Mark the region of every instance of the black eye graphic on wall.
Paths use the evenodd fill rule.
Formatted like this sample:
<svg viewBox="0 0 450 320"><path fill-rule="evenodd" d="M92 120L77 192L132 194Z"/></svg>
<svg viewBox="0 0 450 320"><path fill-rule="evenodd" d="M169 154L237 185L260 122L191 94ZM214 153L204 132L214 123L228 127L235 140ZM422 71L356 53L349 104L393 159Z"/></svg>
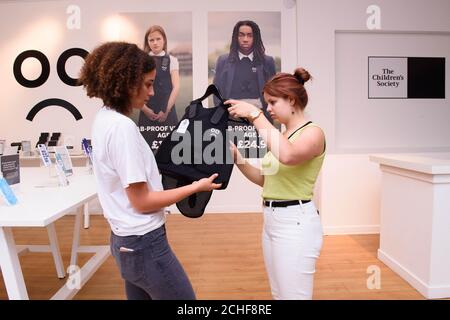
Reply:
<svg viewBox="0 0 450 320"><path fill-rule="evenodd" d="M14 76L17 82L23 86L29 88L35 88L44 84L47 80L50 74L50 63L46 56L42 52L35 50L27 50L18 55L14 62L13 69ZM73 56L78 56L85 59L89 52L81 48L70 48L62 53L58 59L57 64L57 73L62 82L70 86L79 86L77 79L69 76L66 71L66 63L69 58ZM26 117L27 120L32 121L37 113L43 109L50 106L58 106L63 108L70 112L77 121L83 118L78 109L72 104L66 100L55 98L50 98L41 101L38 103L31 109ZM29 58L34 58L38 60L41 65L41 74L37 79L33 80L26 79L23 75L21 68L24 61Z"/></svg>
<svg viewBox="0 0 450 320"><path fill-rule="evenodd" d="M49 76L50 72L50 65L49 61L45 55L41 52L36 50L29 50L25 51L18 55L14 62L13 69L14 75L18 83L25 87L30 88L35 88L40 86L45 83ZM29 80L24 77L21 70L22 65L24 61L29 58L35 58L40 62L42 70L41 69L41 74L37 79L33 80Z"/></svg>

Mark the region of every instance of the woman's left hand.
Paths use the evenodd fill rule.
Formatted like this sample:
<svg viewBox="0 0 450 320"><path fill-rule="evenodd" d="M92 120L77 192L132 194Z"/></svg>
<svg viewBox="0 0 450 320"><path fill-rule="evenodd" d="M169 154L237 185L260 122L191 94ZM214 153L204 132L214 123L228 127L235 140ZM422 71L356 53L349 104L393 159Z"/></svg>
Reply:
<svg viewBox="0 0 450 320"><path fill-rule="evenodd" d="M228 108L228 111L233 118L244 118L248 119L250 116L251 112L258 109L257 107L249 103L242 101L231 99L226 101L225 100L224 104L229 104L232 106Z"/></svg>

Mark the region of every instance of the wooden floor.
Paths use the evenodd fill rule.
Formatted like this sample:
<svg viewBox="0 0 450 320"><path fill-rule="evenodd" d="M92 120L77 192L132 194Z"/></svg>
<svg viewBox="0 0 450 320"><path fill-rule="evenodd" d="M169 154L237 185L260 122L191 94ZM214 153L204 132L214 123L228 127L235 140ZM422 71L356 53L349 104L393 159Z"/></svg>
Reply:
<svg viewBox="0 0 450 320"><path fill-rule="evenodd" d="M259 213L244 213L240 214L208 214L199 219L190 219L174 214L168 216L167 226L169 241L191 280L198 299L271 299L270 292L263 262L260 240L262 217ZM417 291L376 258L376 253L379 241L379 235L346 235L342 236L325 236L323 248L316 269L314 292L314 299L425 299ZM30 299L48 299L66 282L57 278L52 256L48 253L26 253L20 259ZM125 299L123 284L113 258L109 257L101 267L75 297L75 299ZM92 245L109 244L110 229L103 216L91 216L91 228L81 231L81 244ZM65 266L69 265L74 216L67 216L55 223ZM17 244L48 244L48 238L44 228L14 228L14 234ZM366 269L372 265L378 266L381 271L381 289L368 290L366 282L369 276ZM0 275L0 299L8 299L1 275ZM89 258L89 254L81 254L80 259L81 264Z"/></svg>

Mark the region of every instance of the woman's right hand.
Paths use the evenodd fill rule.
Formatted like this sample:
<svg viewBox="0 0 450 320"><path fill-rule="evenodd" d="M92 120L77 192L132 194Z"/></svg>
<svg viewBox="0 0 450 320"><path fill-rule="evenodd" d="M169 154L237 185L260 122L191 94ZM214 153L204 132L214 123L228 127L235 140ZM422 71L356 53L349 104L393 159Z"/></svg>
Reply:
<svg viewBox="0 0 450 320"><path fill-rule="evenodd" d="M218 177L218 174L216 173L207 178L204 178L194 182L193 183L196 187L196 192L209 191L220 188L222 184L217 184L212 182Z"/></svg>
<svg viewBox="0 0 450 320"><path fill-rule="evenodd" d="M151 108L146 105L144 105L142 109L141 109L144 113L150 120L155 121L157 120L158 116Z"/></svg>
<svg viewBox="0 0 450 320"><path fill-rule="evenodd" d="M164 112L160 111L157 115L157 121L158 121L162 123L166 121L168 114L167 114Z"/></svg>
<svg viewBox="0 0 450 320"><path fill-rule="evenodd" d="M241 154L238 149L234 143L230 141L230 149L231 153L234 163L238 164L243 163L242 155Z"/></svg>
<svg viewBox="0 0 450 320"><path fill-rule="evenodd" d="M157 121L159 117L158 114L156 114L153 110L149 108L149 118L154 121Z"/></svg>

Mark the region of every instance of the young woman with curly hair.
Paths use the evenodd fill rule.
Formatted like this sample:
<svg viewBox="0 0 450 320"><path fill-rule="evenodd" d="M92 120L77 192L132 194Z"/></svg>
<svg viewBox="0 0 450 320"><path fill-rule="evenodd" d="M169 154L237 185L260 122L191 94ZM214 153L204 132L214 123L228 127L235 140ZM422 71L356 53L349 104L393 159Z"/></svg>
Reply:
<svg viewBox="0 0 450 320"><path fill-rule="evenodd" d="M213 190L221 186L212 182L218 175L202 179L193 184L178 188L164 191L154 156L135 124L128 116L134 108L140 110L154 93L155 65L153 58L133 44L121 42L109 42L98 47L89 54L81 71L80 82L86 90L88 96L100 98L104 104L95 117L92 129L93 164L98 190L98 196L111 229L111 251L117 263L125 283L127 299L195 299L193 288L183 268L169 246L166 235L164 208L194 193Z"/></svg>

